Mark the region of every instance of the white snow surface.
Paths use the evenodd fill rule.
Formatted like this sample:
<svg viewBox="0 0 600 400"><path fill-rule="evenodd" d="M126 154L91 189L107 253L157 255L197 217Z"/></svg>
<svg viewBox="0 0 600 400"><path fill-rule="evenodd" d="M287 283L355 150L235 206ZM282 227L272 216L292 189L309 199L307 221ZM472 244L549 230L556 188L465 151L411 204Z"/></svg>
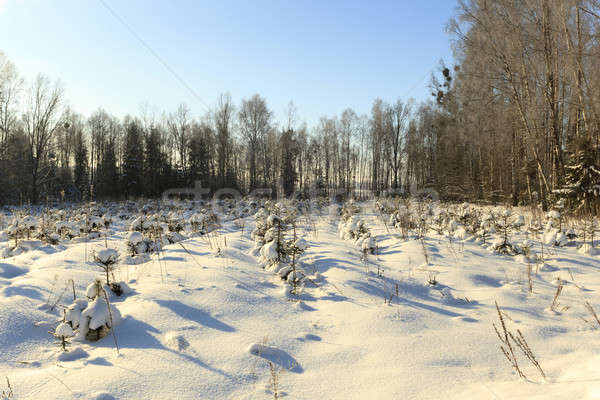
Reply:
<svg viewBox="0 0 600 400"><path fill-rule="evenodd" d="M0 261L0 377L8 376L17 399L271 399L269 362L279 371L280 389L286 399L591 399L600 397L600 331L585 307L587 301L600 313L600 259L588 248L580 252L576 246L544 248L544 265L537 270L533 265L533 293L528 292L526 259L495 254L476 242L429 232L423 240L401 238L399 232L385 227L380 216L368 202L360 216L377 242L378 253L363 262L360 248L338 236L337 217L314 217L317 232L299 223L298 232L307 245L301 261L311 281L295 296L275 273L264 269L250 253L254 217L246 218L244 231L232 222L226 222L215 232L228 243L217 256L204 237L191 237L178 244L167 245L147 262L136 265L118 263L114 279L125 282L133 289L120 297L110 296L114 317L123 316L114 330L119 349L117 353L112 333L97 342L77 341L75 349L61 355L49 330L54 331L66 305L69 321L90 317L93 327L108 322L108 310L104 297L88 302L84 299L87 286L102 276L92 258L105 248L105 238L65 242L60 246L38 246ZM528 379L519 379L501 351L492 323L499 325L495 302L501 306L508 329L521 331L546 374L546 379L517 351L519 362ZM107 236L108 247L126 255L129 221L119 222ZM564 284L556 312L548 312L560 281ZM534 254L540 254L542 239L531 239ZM272 259L275 253L272 245L261 252L264 259ZM437 285L424 283L434 273ZM522 242L526 237L516 232L515 242ZM73 302L71 278L78 298ZM57 301L58 307L43 306ZM0 250L11 244L0 242ZM430 260L425 262L423 246Z"/></svg>

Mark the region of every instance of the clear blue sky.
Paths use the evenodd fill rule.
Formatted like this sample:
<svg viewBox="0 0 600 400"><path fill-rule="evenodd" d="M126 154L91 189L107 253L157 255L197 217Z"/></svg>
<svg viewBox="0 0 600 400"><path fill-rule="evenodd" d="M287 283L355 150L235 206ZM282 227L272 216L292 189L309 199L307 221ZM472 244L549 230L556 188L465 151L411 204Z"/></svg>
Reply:
<svg viewBox="0 0 600 400"><path fill-rule="evenodd" d="M161 111L173 111L182 101L198 116L215 103L220 92L229 92L236 104L243 98L259 92L280 120L290 99L296 103L299 119L314 124L321 115L339 114L349 106L359 114L368 112L375 97L390 101L400 98L414 97L418 100L427 98L429 74L442 58L451 63L450 41L444 30L444 25L454 12L455 0L394 0L388 1L220 0L161 0L0 0L0 49L17 67L22 76L29 81L39 72L63 82L69 104L77 111L88 115L100 106L118 116L140 114L140 106L145 102ZM151 49L197 93L199 101L136 38L117 18L122 19ZM116 19L102 1L117 14Z"/></svg>

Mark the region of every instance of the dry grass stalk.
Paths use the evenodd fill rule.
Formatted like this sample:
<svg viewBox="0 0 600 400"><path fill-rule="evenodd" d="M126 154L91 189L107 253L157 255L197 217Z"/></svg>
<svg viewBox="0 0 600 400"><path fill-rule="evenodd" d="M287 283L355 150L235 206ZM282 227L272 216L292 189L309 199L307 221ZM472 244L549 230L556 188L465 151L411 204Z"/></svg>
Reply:
<svg viewBox="0 0 600 400"><path fill-rule="evenodd" d="M533 287L532 270L532 266L529 262L528 265L528 290L531 295L533 292Z"/></svg>
<svg viewBox="0 0 600 400"><path fill-rule="evenodd" d="M558 306L558 299L561 293L563 288L563 284L562 281L559 281L559 283L550 308L552 311L556 311L556 307Z"/></svg>
<svg viewBox="0 0 600 400"><path fill-rule="evenodd" d="M6 376L7 390L2 390L2 392L0 394L0 400L7 400L13 398L14 394L12 387L8 378Z"/></svg>
<svg viewBox="0 0 600 400"><path fill-rule="evenodd" d="M280 387L279 389L280 381L280 370L277 369L271 361L268 362L268 363L270 371L270 376L269 385L271 390L273 394L273 398L276 400L280 398Z"/></svg>
<svg viewBox="0 0 600 400"><path fill-rule="evenodd" d="M495 331L501 343L500 348L503 353L516 371L520 377L525 378L524 374L519 367L518 362L511 344L509 332L508 331L504 319L496 301L495 304L499 318L502 330L501 333L494 322L493 325Z"/></svg>
<svg viewBox="0 0 600 400"><path fill-rule="evenodd" d="M586 310L587 309L594 318L598 324L599 328L600 326L600 318L599 318L591 304L587 301L585 303Z"/></svg>
<svg viewBox="0 0 600 400"><path fill-rule="evenodd" d="M499 308L499 307L496 301L495 303L502 330L499 330L495 323L493 325L496 333L501 343L500 349L515 369L521 378L527 378L519 367L512 343L514 343L523 353L528 360L533 364L544 379L547 378L545 374L533 352L524 337L521 331L518 328L516 336L513 332L509 331L504 320L503 314Z"/></svg>

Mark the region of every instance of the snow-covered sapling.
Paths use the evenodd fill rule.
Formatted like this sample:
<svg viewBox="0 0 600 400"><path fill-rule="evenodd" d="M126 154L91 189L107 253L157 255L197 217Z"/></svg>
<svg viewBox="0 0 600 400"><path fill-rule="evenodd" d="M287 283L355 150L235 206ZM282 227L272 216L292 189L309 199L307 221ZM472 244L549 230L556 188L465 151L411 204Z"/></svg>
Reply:
<svg viewBox="0 0 600 400"><path fill-rule="evenodd" d="M95 262L99 264L100 268L105 272L107 285L110 285L110 276L113 272L116 267L117 262L119 257L119 253L115 249L107 248L99 251L95 253L94 258Z"/></svg>
<svg viewBox="0 0 600 400"><path fill-rule="evenodd" d="M300 255L304 253L308 247L308 243L304 239L301 238L290 241L288 244L288 253L291 257L291 270L286 278L287 282L292 285L292 293L297 294L298 286L304 276L304 275L299 273L297 266Z"/></svg>
<svg viewBox="0 0 600 400"><path fill-rule="evenodd" d="M585 254L591 255L595 255L599 252L594 246L594 237L597 227L597 223L598 221L594 218L585 218L581 223L580 228L582 235L582 244L579 250L580 253Z"/></svg>
<svg viewBox="0 0 600 400"><path fill-rule="evenodd" d="M84 338L91 341L96 341L106 336L110 330L120 321L121 315L117 308L110 304L107 293L100 281L96 281L87 287L86 296L92 299L81 313L79 320L77 338L82 339Z"/></svg>
<svg viewBox="0 0 600 400"><path fill-rule="evenodd" d="M179 233L184 230L184 226L179 217L172 217L168 222L168 230L171 232Z"/></svg>
<svg viewBox="0 0 600 400"><path fill-rule="evenodd" d="M27 236L27 239L30 239L31 235L32 232L36 229L38 225L38 221L32 216L25 216L27 217L23 218L20 224L22 228L26 232Z"/></svg>
<svg viewBox="0 0 600 400"><path fill-rule="evenodd" d="M361 249L362 253L365 258L369 255L375 254L377 246L375 238L371 237L369 232L369 236L365 237L363 241L362 242Z"/></svg>
<svg viewBox="0 0 600 400"><path fill-rule="evenodd" d="M513 226L510 220L511 214L510 209L506 209L499 217L496 221L496 226L501 236L500 241L494 245L494 250L499 253L504 254L513 254L515 249L514 248L510 241L510 235L512 227Z"/></svg>
<svg viewBox="0 0 600 400"><path fill-rule="evenodd" d="M63 312L63 319L61 323L55 328L54 332L50 332L54 337L58 339L57 343L61 346L62 350L66 352L67 351L67 347L70 343L71 339L75 334L71 326L66 320L66 309Z"/></svg>
<svg viewBox="0 0 600 400"><path fill-rule="evenodd" d="M132 256L138 254L147 253L148 247L141 232L137 231L133 231L128 234L127 239L127 246Z"/></svg>

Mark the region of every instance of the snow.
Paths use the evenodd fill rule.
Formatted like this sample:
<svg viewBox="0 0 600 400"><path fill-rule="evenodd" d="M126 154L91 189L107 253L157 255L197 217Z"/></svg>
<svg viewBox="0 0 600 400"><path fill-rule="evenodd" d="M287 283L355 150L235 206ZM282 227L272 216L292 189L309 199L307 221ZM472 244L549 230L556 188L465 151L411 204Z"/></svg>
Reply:
<svg viewBox="0 0 600 400"><path fill-rule="evenodd" d="M111 304L109 313L109 307L106 301L103 297L99 296L89 304L82 312L79 325L81 327L88 320L88 329L97 329L104 325L109 327L117 325L121 321L121 316L118 310ZM79 336L86 335L84 334Z"/></svg>
<svg viewBox="0 0 600 400"><path fill-rule="evenodd" d="M559 219L560 217L560 212L556 210L552 210L548 213L548 217L552 219Z"/></svg>
<svg viewBox="0 0 600 400"><path fill-rule="evenodd" d="M261 259L265 262L271 262L277 259L278 257L278 249L277 242L275 241L271 241L263 246L260 251Z"/></svg>
<svg viewBox="0 0 600 400"><path fill-rule="evenodd" d="M188 348L190 345L183 335L173 331L168 331L164 336L163 343L165 347L172 349L176 351L182 351Z"/></svg>
<svg viewBox="0 0 600 400"><path fill-rule="evenodd" d="M304 251L309 247L308 243L305 239L301 238L299 238L294 242L294 246L303 251Z"/></svg>
<svg viewBox="0 0 600 400"><path fill-rule="evenodd" d="M140 243L144 240L143 236L140 232L136 231L132 231L134 232L130 232L127 237L127 240L134 245L136 245Z"/></svg>
<svg viewBox="0 0 600 400"><path fill-rule="evenodd" d="M115 263L119 256L119 253L114 249L110 248L106 248L100 250L96 252L96 257L99 262L103 264Z"/></svg>
<svg viewBox="0 0 600 400"><path fill-rule="evenodd" d="M86 351L79 347L76 347L65 352L61 352L57 358L58 361L67 362L83 359L88 357L89 355Z"/></svg>
<svg viewBox="0 0 600 400"><path fill-rule="evenodd" d="M297 261L308 277L297 293L280 276L290 275L290 264L282 263L266 269L252 253L255 217L244 217L245 228L225 219L210 236L191 236L186 226L182 244L166 244L161 251L133 265L118 263L114 281L126 285L123 296L114 296L107 287L113 320L111 334L92 343L80 332L111 323L105 298L97 293L95 278L105 281L92 256L105 250L105 238L62 240L61 246L34 245L0 262L0 377L8 376L18 399L61 398L94 399L251 399L273 398L264 388L270 383L270 362L280 374L281 389L289 399L449 398L454 399L506 398L596 398L600 393L597 372L600 361L600 330L584 303L588 302L600 314L600 260L593 245L584 242L576 226L572 227L579 236L566 246L554 246L563 233L554 229L534 235L524 230L532 218L526 209L512 209L513 215L524 215L526 225L511 232L511 243L524 243L532 249L529 257L500 255L487 249L500 235L491 234L485 245L467 238L475 235L459 218L465 208L447 221L454 234L429 230L422 239L412 231L403 239L400 230L386 225L371 203L363 203L361 212L340 228L368 229L369 235L340 237L338 214L327 215L326 208L310 224L298 219L296 247L306 250ZM544 380L517 349L517 357L528 379L519 379L501 351L491 323L498 325L497 302L511 331L521 330L548 377ZM110 254L126 254L133 216L126 213L125 218L116 218L106 235ZM67 352L61 352L50 332L79 332ZM262 246L261 255L269 261L277 258L275 241ZM365 259L356 239L364 246L377 246L377 254ZM559 281L563 286L555 311L549 312ZM481 212L502 215L502 208L485 207ZM532 271L533 291L528 290L528 265ZM0 251L13 245L13 241L0 242ZM438 283L426 283L432 273ZM220 255L212 248L217 242L221 248ZM435 203L434 210L439 213L444 206ZM66 323L61 323L64 308Z"/></svg>
<svg viewBox="0 0 600 400"><path fill-rule="evenodd" d="M74 332L70 325L64 322L62 322L57 326L55 330L54 335L58 337L70 337L74 336Z"/></svg>

